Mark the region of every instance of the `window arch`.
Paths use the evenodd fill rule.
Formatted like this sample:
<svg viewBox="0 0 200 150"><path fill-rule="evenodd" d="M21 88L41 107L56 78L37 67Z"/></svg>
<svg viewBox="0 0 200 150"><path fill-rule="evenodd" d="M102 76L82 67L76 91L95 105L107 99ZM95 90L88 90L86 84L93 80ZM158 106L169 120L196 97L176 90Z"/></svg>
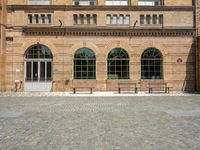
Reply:
<svg viewBox="0 0 200 150"><path fill-rule="evenodd" d="M120 48L115 48L113 49L112 49L108 55L107 66L107 71L108 79L129 79L129 58L128 54L124 49Z"/></svg>
<svg viewBox="0 0 200 150"><path fill-rule="evenodd" d="M145 50L142 55L141 58L141 78L144 79L163 79L163 57L161 53L158 49L154 48L150 48L146 50Z"/></svg>
<svg viewBox="0 0 200 150"><path fill-rule="evenodd" d="M96 79L96 59L95 54L91 49L87 48L81 48L77 50L74 56L74 79Z"/></svg>
<svg viewBox="0 0 200 150"><path fill-rule="evenodd" d="M52 60L53 56L50 49L46 46L45 45L37 44L38 45L34 45L27 49L27 50L25 53L25 81L51 81L52 79Z"/></svg>
<svg viewBox="0 0 200 150"><path fill-rule="evenodd" d="M50 49L46 46L41 44L37 44L37 45L32 46L29 48L28 49L25 54L25 58L28 59L40 59L42 58L47 59L51 59L53 57Z"/></svg>

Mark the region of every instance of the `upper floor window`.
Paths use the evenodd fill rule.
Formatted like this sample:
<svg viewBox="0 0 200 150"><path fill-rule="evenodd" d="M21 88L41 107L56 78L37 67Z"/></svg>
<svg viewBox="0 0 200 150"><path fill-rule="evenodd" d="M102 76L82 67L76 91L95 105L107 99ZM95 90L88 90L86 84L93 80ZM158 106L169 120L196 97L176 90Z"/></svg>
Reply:
<svg viewBox="0 0 200 150"><path fill-rule="evenodd" d="M124 17L125 16L121 15L119 17L119 24L124 24Z"/></svg>
<svg viewBox="0 0 200 150"><path fill-rule="evenodd" d="M84 24L91 25L93 24L94 25L98 24L97 23L97 15L95 14L90 15L92 14L73 14L73 21L74 25L80 24L81 25L86 25Z"/></svg>
<svg viewBox="0 0 200 150"><path fill-rule="evenodd" d="M117 24L117 15L113 15L113 24Z"/></svg>
<svg viewBox="0 0 200 150"><path fill-rule="evenodd" d="M28 24L51 24L52 22L52 18L51 14L28 14L28 19L27 17L28 21Z"/></svg>
<svg viewBox="0 0 200 150"><path fill-rule="evenodd" d="M140 25L163 25L163 14L158 14L160 15L155 14L151 15L147 14L148 15L140 15Z"/></svg>
<svg viewBox="0 0 200 150"><path fill-rule="evenodd" d="M46 18L44 14L41 15L42 24L45 24Z"/></svg>
<svg viewBox="0 0 200 150"><path fill-rule="evenodd" d="M28 4L31 5L50 5L51 4L51 0L28 0Z"/></svg>
<svg viewBox="0 0 200 150"><path fill-rule="evenodd" d="M115 15L108 14L107 16L106 14L106 23L107 25L111 24L115 25L119 24L120 25L129 25L130 23L130 15L126 15L120 14L119 16L115 14Z"/></svg>
<svg viewBox="0 0 200 150"><path fill-rule="evenodd" d="M73 5L77 6L81 5L79 6L92 6L96 5L96 0L74 0L73 3Z"/></svg>
<svg viewBox="0 0 200 150"><path fill-rule="evenodd" d="M161 0L139 0L138 2L138 6L139 5L145 6L143 5L148 6L157 6L161 5L162 1L161 3Z"/></svg>
<svg viewBox="0 0 200 150"><path fill-rule="evenodd" d="M128 5L128 0L106 0L105 3L105 5L109 6L116 5Z"/></svg>
<svg viewBox="0 0 200 150"><path fill-rule="evenodd" d="M130 17L131 16L127 15L126 16L125 24L130 24Z"/></svg>
<svg viewBox="0 0 200 150"><path fill-rule="evenodd" d="M163 14L159 15L159 24L163 24L163 15L161 15Z"/></svg>

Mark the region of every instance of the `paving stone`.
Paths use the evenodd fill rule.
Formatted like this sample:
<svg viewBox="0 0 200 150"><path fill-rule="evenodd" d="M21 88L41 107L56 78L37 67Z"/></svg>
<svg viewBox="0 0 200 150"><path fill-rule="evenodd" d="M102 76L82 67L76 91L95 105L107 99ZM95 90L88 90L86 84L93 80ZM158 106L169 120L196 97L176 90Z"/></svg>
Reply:
<svg viewBox="0 0 200 150"><path fill-rule="evenodd" d="M48 150L127 150L138 149L147 150L151 149L158 150L169 150L185 149L196 150L200 149L200 99L200 95L188 95L186 96L114 96L103 97L87 96L82 97L78 96L67 96L63 97L59 96L32 96L22 96L10 97L6 96L0 97L0 149L5 150L9 149L30 150L34 149L41 150L47 149Z"/></svg>

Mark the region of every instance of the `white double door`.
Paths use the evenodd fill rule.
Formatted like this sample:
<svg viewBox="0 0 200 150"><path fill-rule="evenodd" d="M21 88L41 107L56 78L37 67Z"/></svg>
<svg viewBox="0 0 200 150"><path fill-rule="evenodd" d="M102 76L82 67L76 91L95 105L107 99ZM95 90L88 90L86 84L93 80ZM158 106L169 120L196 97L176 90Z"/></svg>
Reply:
<svg viewBox="0 0 200 150"><path fill-rule="evenodd" d="M52 61L50 60L29 60L25 61L25 81L24 87L25 87L24 91L39 91L37 92L51 91L52 87Z"/></svg>

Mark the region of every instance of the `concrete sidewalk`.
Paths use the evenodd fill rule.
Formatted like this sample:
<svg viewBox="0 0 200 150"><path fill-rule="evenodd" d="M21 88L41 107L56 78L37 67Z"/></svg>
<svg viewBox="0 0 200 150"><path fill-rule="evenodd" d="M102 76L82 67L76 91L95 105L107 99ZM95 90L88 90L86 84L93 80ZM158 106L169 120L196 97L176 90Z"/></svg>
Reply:
<svg viewBox="0 0 200 150"><path fill-rule="evenodd" d="M29 97L38 97L55 96L59 96L76 97L119 97L126 96L124 97L141 96L200 96L200 94L198 93L189 93L179 92L161 93L156 93L150 94L147 92L138 92L137 94L133 92L122 92L121 94L117 94L119 93L115 91L111 92L93 92L93 94L91 94L88 92L78 92L75 94L74 94L71 92L2 92L0 93L0 97L8 97L6 96L14 97L18 97L22 96Z"/></svg>

